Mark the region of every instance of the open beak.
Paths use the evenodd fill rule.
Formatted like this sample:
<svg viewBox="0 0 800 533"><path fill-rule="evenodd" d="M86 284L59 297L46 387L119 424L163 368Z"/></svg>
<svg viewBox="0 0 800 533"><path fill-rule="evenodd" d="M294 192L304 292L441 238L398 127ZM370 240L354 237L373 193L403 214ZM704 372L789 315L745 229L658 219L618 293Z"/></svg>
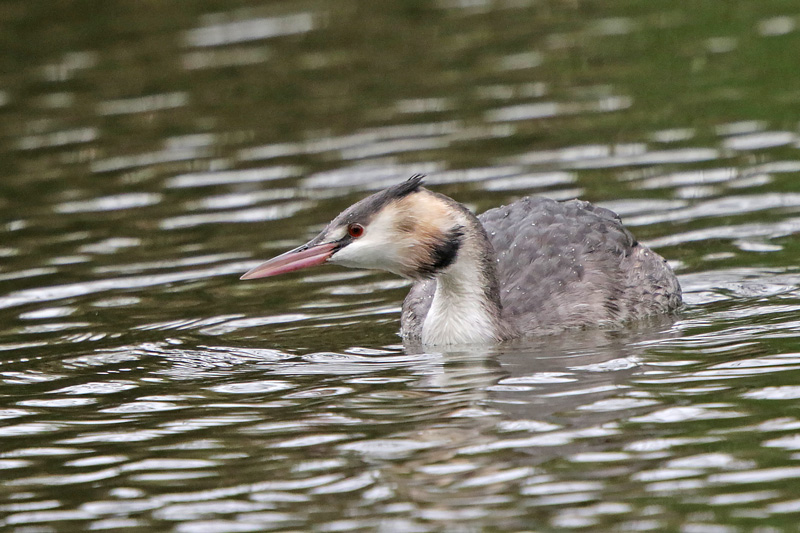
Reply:
<svg viewBox="0 0 800 533"><path fill-rule="evenodd" d="M311 245L307 244L279 255L252 269L241 276L240 280L246 280L262 278L286 273L305 268L325 263L331 256L339 244L338 243L327 243Z"/></svg>

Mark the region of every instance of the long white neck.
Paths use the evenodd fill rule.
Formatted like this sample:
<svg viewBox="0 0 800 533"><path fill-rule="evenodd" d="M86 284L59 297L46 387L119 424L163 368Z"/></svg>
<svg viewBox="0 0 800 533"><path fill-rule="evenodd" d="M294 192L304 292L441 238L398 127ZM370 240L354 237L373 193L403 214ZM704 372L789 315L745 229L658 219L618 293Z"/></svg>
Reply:
<svg viewBox="0 0 800 533"><path fill-rule="evenodd" d="M487 343L502 340L503 334L501 330L499 296L497 292L497 283L494 268L494 254L492 248L483 249L488 243L483 236L470 232L465 237L465 241L459 250L457 260L436 277L437 284L431 306L423 323L421 340L424 345L441 345Z"/></svg>

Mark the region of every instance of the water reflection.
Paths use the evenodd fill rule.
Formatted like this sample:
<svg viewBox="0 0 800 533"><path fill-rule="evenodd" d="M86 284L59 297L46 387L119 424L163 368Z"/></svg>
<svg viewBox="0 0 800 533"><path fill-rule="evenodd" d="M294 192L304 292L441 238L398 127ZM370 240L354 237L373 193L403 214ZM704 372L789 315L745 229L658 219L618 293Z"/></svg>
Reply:
<svg viewBox="0 0 800 533"><path fill-rule="evenodd" d="M119 477L134 486L156 480L168 489L158 497L137 493L115 512L133 515L144 513L185 522L226 515L228 506L248 508L247 500L283 502L312 501L326 494L358 493L374 504L417 492L418 519L435 524L483 515L496 504L490 494L542 481L532 465L569 453L572 444L585 460L587 439L617 434L618 413L647 407L649 403L596 409L574 409L625 392L627 380L640 365L633 340L594 332L578 338L561 337L557 342L496 350L438 354L356 349L351 353L314 353L298 356L262 349L196 348L143 345L64 361L64 369L92 366L100 376L121 365L138 366L154 356L168 363L163 372L154 369L132 379L112 379L51 388L52 401L31 406L67 409L82 405L65 401L71 396L89 397L102 405L90 429L49 423L23 423L8 427L10 434L58 433L59 454L68 457L63 466L83 472L18 478L14 486L76 486ZM218 472L248 458L237 435L261 441L260 446L285 454L308 454L311 449L317 459L302 461L290 469L288 480L258 481L214 489L203 496L217 502L203 507L199 515L189 511L200 492L171 492L168 487L179 480L218 478ZM160 376L174 382L193 380L192 392L151 393ZM144 441L154 450L174 450L167 456L137 460L123 450ZM202 440L176 449L167 444L172 436L189 433ZM116 456L87 456L85 446L115 446ZM190 459L179 452L201 449L218 450L213 459ZM72 519L96 520L105 515L102 505L89 504L92 510ZM515 459L498 463L490 452L513 449ZM472 504L463 506L447 503L446 494L458 492ZM202 433L222 426L228 430L210 441ZM9 524L36 521L26 513L17 513ZM266 412L276 414L291 405L293 417L263 417ZM313 407L321 402L337 402L322 412ZM652 329L636 334L654 341ZM116 425L136 425L120 434ZM264 491L288 493L281 497L267 496ZM289 513L293 519L305 523L301 516ZM196 400L203 398L202 416Z"/></svg>
<svg viewBox="0 0 800 533"><path fill-rule="evenodd" d="M112 514L137 524L163 519L202 530L211 521L225 525L308 524L308 514L295 509L297 502L319 507L328 494L344 495L368 511L358 527L384 522L379 516L396 515L401 522L435 528L492 516L518 528L529 509L552 509L551 524L599 524L613 516L646 517L662 528L667 517L618 500L621 479L654 495L743 483L769 485L794 476L791 469L762 469L758 462L729 453L706 451L722 438L711 433L688 434L680 425L751 417L725 403L696 401L683 407L662 392L672 382L689 388L678 397L718 395L720 375L714 366L656 356L670 347L708 346L709 355L744 349L734 330L719 333L715 343L687 341L687 326L656 325L622 332L586 331L523 344L469 352L421 353L355 348L349 352L293 354L262 348L188 347L178 343L147 344L94 353L62 361L62 376L36 381L49 384L43 401L22 400L4 415L28 420L5 426L9 435L53 437L50 448L21 448L3 457L5 468L24 470L10 484L23 490L38 487L83 487L107 480L129 488L116 490L112 500L99 498L76 509L45 512L23 506L9 507L8 525L70 520L99 523ZM29 409L79 409L88 402L98 406L90 426L59 423ZM766 365L732 365L744 377L749 369L795 370L797 357ZM743 396L771 400L792 398L791 388L766 387ZM541 467L554 461L570 463L583 477L567 479ZM45 476L33 474L41 462L60 458L64 472ZM104 380L66 384L73 372L87 367ZM774 423L754 431L773 433L796 430L797 424L784 417L782 425ZM763 490L750 501L774 505L779 490ZM793 448L791 437L766 439L765 446ZM632 427L653 428L630 442ZM237 471L236 481L225 483L224 472ZM57 500L47 504L41 510L61 507ZM748 353L758 354L758 343L751 343ZM404 508L399 516L386 508ZM114 377L127 368L128 378Z"/></svg>

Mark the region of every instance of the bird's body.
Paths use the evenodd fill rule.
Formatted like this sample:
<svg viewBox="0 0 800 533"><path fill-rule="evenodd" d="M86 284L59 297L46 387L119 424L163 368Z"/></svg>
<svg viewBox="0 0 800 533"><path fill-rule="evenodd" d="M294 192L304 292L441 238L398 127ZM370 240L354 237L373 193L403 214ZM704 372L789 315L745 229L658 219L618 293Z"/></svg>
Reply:
<svg viewBox="0 0 800 533"><path fill-rule="evenodd" d="M422 176L414 176L410 180L364 199L341 213L317 238L246 273L244 279L268 276L327 262L353 267L386 270L416 281L403 304L401 331L404 341L412 344L443 345L493 342L558 332L569 328L620 324L626 321L674 311L681 305L681 288L665 259L636 241L614 212L577 200L562 203L544 198L525 197L507 206L492 209L477 217L453 199L420 187Z"/></svg>
<svg viewBox="0 0 800 533"><path fill-rule="evenodd" d="M637 241L612 211L581 201L557 202L543 197L525 197L509 205L492 209L477 216L494 251L504 339L554 333L576 327L619 324L625 321L673 311L681 305L681 290L672 270L662 257ZM404 302L402 317L402 336L409 341L421 341L424 320L429 313L437 282L433 278L415 282Z"/></svg>

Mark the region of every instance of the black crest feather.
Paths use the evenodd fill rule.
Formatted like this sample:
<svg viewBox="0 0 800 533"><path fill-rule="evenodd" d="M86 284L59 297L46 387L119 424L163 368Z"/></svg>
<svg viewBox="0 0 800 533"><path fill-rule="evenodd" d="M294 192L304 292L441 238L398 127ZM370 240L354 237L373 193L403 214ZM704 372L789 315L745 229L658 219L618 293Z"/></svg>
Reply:
<svg viewBox="0 0 800 533"><path fill-rule="evenodd" d="M414 174L406 181L391 187L384 191L388 198L401 198L417 190L422 184L425 174Z"/></svg>
<svg viewBox="0 0 800 533"><path fill-rule="evenodd" d="M384 207L391 202L404 197L419 190L425 176L421 174L415 174L405 181L374 194L358 202L340 214L331 224L333 227L356 222L364 224L368 223L371 218Z"/></svg>

